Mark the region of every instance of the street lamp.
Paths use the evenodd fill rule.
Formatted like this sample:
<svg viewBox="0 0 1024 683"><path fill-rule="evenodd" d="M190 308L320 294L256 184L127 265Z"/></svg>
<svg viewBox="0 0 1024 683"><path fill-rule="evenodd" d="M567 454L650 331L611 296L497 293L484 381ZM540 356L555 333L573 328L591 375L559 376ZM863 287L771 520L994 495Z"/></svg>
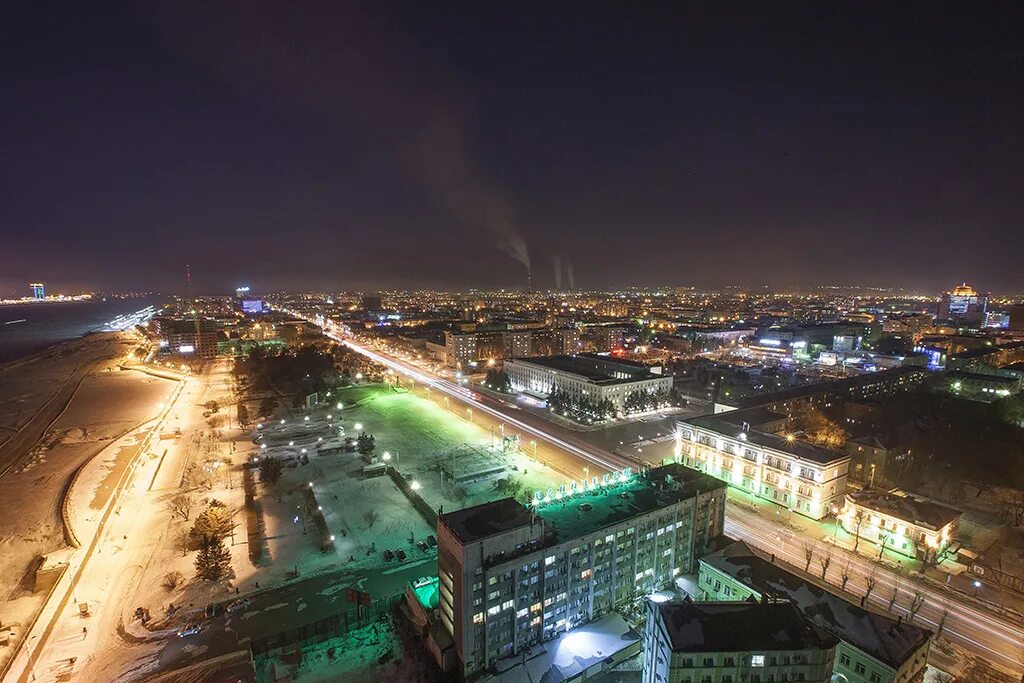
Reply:
<svg viewBox="0 0 1024 683"><path fill-rule="evenodd" d="M417 491L421 488L421 484L418 481L414 480L410 483L410 487L413 491Z"/></svg>
<svg viewBox="0 0 1024 683"><path fill-rule="evenodd" d="M361 431L363 430L363 426L362 423L357 423L353 426L356 430L357 431Z"/></svg>

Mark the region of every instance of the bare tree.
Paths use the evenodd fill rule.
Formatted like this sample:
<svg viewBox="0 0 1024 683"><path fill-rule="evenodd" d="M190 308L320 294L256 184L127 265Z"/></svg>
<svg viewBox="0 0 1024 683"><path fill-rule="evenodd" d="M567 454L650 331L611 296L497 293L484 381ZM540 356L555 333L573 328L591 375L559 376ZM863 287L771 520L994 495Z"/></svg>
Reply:
<svg viewBox="0 0 1024 683"><path fill-rule="evenodd" d="M173 540L174 548L181 551L183 558L191 550L193 549L193 539L188 529L180 529L175 535Z"/></svg>
<svg viewBox="0 0 1024 683"><path fill-rule="evenodd" d="M1009 504L1009 511L1013 520L1013 525L1019 528L1024 520L1024 491L1014 489L1011 500Z"/></svg>
<svg viewBox="0 0 1024 683"><path fill-rule="evenodd" d="M190 518L191 512L197 502L198 498L194 492L190 491L182 491L171 497L167 502L167 506L173 515L179 516L187 522Z"/></svg>
<svg viewBox="0 0 1024 683"><path fill-rule="evenodd" d="M808 572L811 563L813 559L814 553L814 546L809 542L805 542L803 545L805 560L805 572Z"/></svg>
<svg viewBox="0 0 1024 683"><path fill-rule="evenodd" d="M861 538L861 529L865 520L865 516L863 510L858 510L853 521L855 537L855 541L854 552L856 552L859 546L859 542Z"/></svg>
<svg viewBox="0 0 1024 683"><path fill-rule="evenodd" d="M184 483L187 488L196 489L202 488L208 491L212 490L213 486L213 477L211 473L202 468L192 465L186 470L184 478Z"/></svg>
<svg viewBox="0 0 1024 683"><path fill-rule="evenodd" d="M175 570L166 573L163 578L162 585L167 591L172 591L184 582L184 575L179 571Z"/></svg>
<svg viewBox="0 0 1024 683"><path fill-rule="evenodd" d="M862 596L861 603L862 606L868 601L877 583L877 578L873 569L866 577L866 592L864 596Z"/></svg>
<svg viewBox="0 0 1024 683"><path fill-rule="evenodd" d="M882 558L885 548L887 542L891 535L891 531L887 529L884 529L879 540L880 547L879 552L878 559Z"/></svg>
<svg viewBox="0 0 1024 683"><path fill-rule="evenodd" d="M918 611L922 608L925 602L925 596L919 591L915 591L909 610L908 622L912 623L914 620Z"/></svg>
<svg viewBox="0 0 1024 683"><path fill-rule="evenodd" d="M825 554L824 557L819 558L819 562L821 566L822 570L821 577L824 580L826 577L827 571L830 565L832 557L832 552L830 548Z"/></svg>
<svg viewBox="0 0 1024 683"><path fill-rule="evenodd" d="M945 622L949 614L948 608L943 610L943 611L937 623L936 634L936 638L941 637L944 629Z"/></svg>
<svg viewBox="0 0 1024 683"><path fill-rule="evenodd" d="M898 598L898 593L900 586L900 582L898 576L893 586L892 594L888 603L888 610L891 612Z"/></svg>
<svg viewBox="0 0 1024 683"><path fill-rule="evenodd" d="M846 560L843 565L842 569L841 578L841 589L845 591L845 588L850 578L850 572L851 564L850 560Z"/></svg>

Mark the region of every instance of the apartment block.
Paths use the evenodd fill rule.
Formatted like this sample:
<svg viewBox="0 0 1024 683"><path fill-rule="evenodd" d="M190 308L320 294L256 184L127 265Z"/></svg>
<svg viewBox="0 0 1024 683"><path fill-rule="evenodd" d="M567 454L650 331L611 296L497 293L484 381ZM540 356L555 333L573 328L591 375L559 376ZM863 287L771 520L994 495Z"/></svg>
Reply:
<svg viewBox="0 0 1024 683"><path fill-rule="evenodd" d="M778 681L802 681L806 683L830 683L832 674L837 640L818 629L790 602L693 602L689 599L679 602L648 603L642 683L763 683Z"/></svg>
<svg viewBox="0 0 1024 683"><path fill-rule="evenodd" d="M855 604L816 583L792 573L742 542L735 542L701 558L698 580L699 598L705 600L772 602L784 602L794 604L815 626L838 640L832 680L845 683L919 683L924 678L932 632Z"/></svg>
<svg viewBox="0 0 1024 683"><path fill-rule="evenodd" d="M529 507L508 498L438 516L440 599L440 620L452 637L465 674L475 673L502 659L604 615L670 584L677 575L695 571L711 540L723 533L726 488L720 481L675 463L635 474L626 471L571 484L536 494Z"/></svg>

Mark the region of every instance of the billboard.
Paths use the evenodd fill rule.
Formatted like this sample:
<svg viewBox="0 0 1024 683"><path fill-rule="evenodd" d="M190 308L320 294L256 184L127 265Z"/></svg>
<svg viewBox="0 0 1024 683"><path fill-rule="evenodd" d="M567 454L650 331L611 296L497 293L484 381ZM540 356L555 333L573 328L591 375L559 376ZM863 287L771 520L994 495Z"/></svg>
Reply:
<svg viewBox="0 0 1024 683"><path fill-rule="evenodd" d="M264 310L264 305L262 299L244 299L242 302L242 309L245 314L253 314L262 313Z"/></svg>

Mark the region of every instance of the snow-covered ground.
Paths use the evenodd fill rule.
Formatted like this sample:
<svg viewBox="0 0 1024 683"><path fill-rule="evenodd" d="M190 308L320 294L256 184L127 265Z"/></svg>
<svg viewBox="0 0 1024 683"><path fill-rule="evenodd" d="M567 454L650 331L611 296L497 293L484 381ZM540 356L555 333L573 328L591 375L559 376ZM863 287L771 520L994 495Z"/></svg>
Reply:
<svg viewBox="0 0 1024 683"><path fill-rule="evenodd" d="M130 442L132 431L159 411L158 405L168 397L173 383L116 369L116 363L126 357L139 343L132 335L96 335L64 344L0 368L0 419L5 425L20 428L29 424L37 410L53 410L56 420L43 431L52 418L46 416L38 443L31 443L5 463L10 465L0 480L0 494L7 510L18 510L0 518L0 617L16 644L45 601L45 592L33 593L33 559L43 554L59 560L66 554L61 518L61 499L77 468L94 458L110 462L107 471L96 480L90 501L101 507L110 492L111 478L119 477L118 439L125 433ZM66 385L70 401L64 409L66 398L48 407L47 402ZM0 648L0 664L14 651L14 647Z"/></svg>
<svg viewBox="0 0 1024 683"><path fill-rule="evenodd" d="M299 648L289 647L265 657L259 657L254 662L258 683L274 683L278 681L289 681L293 683L326 683L332 681L343 681L356 683L386 680L409 680L390 676L388 672L398 668L398 663L402 658L400 641L390 621L386 620L347 632L343 635L318 643Z"/></svg>

